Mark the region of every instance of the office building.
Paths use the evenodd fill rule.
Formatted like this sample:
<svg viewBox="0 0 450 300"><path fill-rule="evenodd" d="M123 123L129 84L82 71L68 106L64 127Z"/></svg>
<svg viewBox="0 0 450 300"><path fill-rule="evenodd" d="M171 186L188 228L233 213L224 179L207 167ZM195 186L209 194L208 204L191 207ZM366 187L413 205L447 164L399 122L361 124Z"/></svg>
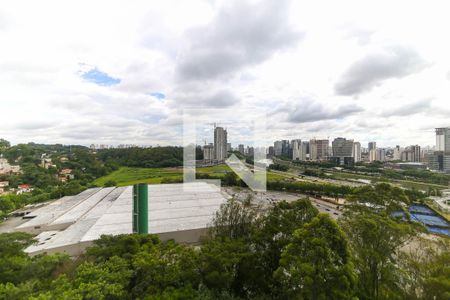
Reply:
<svg viewBox="0 0 450 300"><path fill-rule="evenodd" d="M348 140L344 138L339 137L335 139L334 139L332 143L332 154L331 161L339 165L353 165L354 161L354 141L352 140Z"/></svg>
<svg viewBox="0 0 450 300"><path fill-rule="evenodd" d="M309 142L307 141L302 141L301 144L301 155L300 160L304 161L308 159L309 159L310 154L309 153Z"/></svg>
<svg viewBox="0 0 450 300"><path fill-rule="evenodd" d="M281 156L282 154L282 141L275 141L274 144L274 155L277 156Z"/></svg>
<svg viewBox="0 0 450 300"><path fill-rule="evenodd" d="M254 147L247 146L246 155L249 156L254 156Z"/></svg>
<svg viewBox="0 0 450 300"><path fill-rule="evenodd" d="M360 162L362 160L362 156L361 143L359 142L354 142L353 147L354 162Z"/></svg>
<svg viewBox="0 0 450 300"><path fill-rule="evenodd" d="M385 162L386 160L386 149L382 148L376 148L375 151L376 155L375 153L375 159L376 161Z"/></svg>
<svg viewBox="0 0 450 300"><path fill-rule="evenodd" d="M402 153L403 149L398 145L393 149L393 160L401 160Z"/></svg>
<svg viewBox="0 0 450 300"><path fill-rule="evenodd" d="M401 159L402 161L411 162L420 162L421 160L421 149L419 145L412 145L410 146L405 148L405 150L401 152Z"/></svg>
<svg viewBox="0 0 450 300"><path fill-rule="evenodd" d="M245 153L245 149L243 144L239 144L238 149L239 152L244 155Z"/></svg>
<svg viewBox="0 0 450 300"><path fill-rule="evenodd" d="M450 127L446 127L448 128L436 128L435 133L436 131L436 151L439 151L450 154Z"/></svg>
<svg viewBox="0 0 450 300"><path fill-rule="evenodd" d="M206 160L213 160L215 159L214 152L214 147L212 143L203 146L203 159Z"/></svg>
<svg viewBox="0 0 450 300"><path fill-rule="evenodd" d="M215 127L214 132L214 156L216 160L220 161L224 161L227 157L227 131L221 127Z"/></svg>
<svg viewBox="0 0 450 300"><path fill-rule="evenodd" d="M310 150L310 159L313 160L327 160L329 156L329 140L327 139L322 140L312 139L309 144Z"/></svg>
<svg viewBox="0 0 450 300"><path fill-rule="evenodd" d="M447 173L450 173L450 126L445 128L436 128L436 145L434 153L427 153L426 158L428 165L430 169Z"/></svg>
<svg viewBox="0 0 450 300"><path fill-rule="evenodd" d="M282 149L282 155L288 157L292 157L291 151L290 144L288 140L283 140L281 141Z"/></svg>
<svg viewBox="0 0 450 300"><path fill-rule="evenodd" d="M302 152L302 143L300 139L296 139L291 141L292 155L292 160L302 160L303 155Z"/></svg>

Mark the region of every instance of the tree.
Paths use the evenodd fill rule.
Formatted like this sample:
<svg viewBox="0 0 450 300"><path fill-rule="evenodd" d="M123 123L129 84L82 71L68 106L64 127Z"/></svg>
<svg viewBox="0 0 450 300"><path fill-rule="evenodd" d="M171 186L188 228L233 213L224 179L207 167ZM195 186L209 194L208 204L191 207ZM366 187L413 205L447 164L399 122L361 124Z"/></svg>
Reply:
<svg viewBox="0 0 450 300"><path fill-rule="evenodd" d="M97 264L86 262L82 264L77 268L75 278L73 282L74 289L85 299L123 299L128 298L128 293L127 289L131 279L133 271L129 267L129 263L125 259L115 256L112 257L104 262Z"/></svg>
<svg viewBox="0 0 450 300"><path fill-rule="evenodd" d="M301 199L291 202L282 201L275 204L266 212L264 216L257 220L252 235L252 246L254 254L246 261L251 269L246 275L244 279L247 285L247 289L251 290L256 294L271 294L273 298L279 293L281 288L278 284L278 282L273 280L273 274L278 267L282 252L287 245L292 241L294 231L310 221L318 214L318 210L312 205L310 199Z"/></svg>
<svg viewBox="0 0 450 300"><path fill-rule="evenodd" d="M404 190L386 183L379 183L375 187L368 185L356 189L352 194L348 195L347 199L350 205L348 207L352 210L360 210L373 211L376 209L390 213L403 210L405 206L411 203L411 200Z"/></svg>
<svg viewBox="0 0 450 300"><path fill-rule="evenodd" d="M243 204L234 199L232 199L221 205L220 209L216 213L213 220L213 225L211 228L210 233L213 237L234 239L243 238L249 238L251 234L253 223L257 217L257 210L250 205L250 203Z"/></svg>
<svg viewBox="0 0 450 300"><path fill-rule="evenodd" d="M233 172L229 172L224 176L223 181L224 185L229 186L236 186L238 182L237 175Z"/></svg>
<svg viewBox="0 0 450 300"><path fill-rule="evenodd" d="M347 235L354 258L355 266L359 277L358 286L358 298L363 299L395 299L401 297L400 277L402 271L399 266L397 259L400 253L400 249L416 235L422 227L417 224L410 223L405 207L409 202L409 198L402 190L387 184L379 184L375 187L367 186L357 189L354 194L348 197L349 202L340 221L341 226ZM404 211L404 219L397 218L393 213Z"/></svg>
<svg viewBox="0 0 450 300"><path fill-rule="evenodd" d="M3 149L10 148L11 144L10 146L10 142L2 138L0 138L0 149Z"/></svg>
<svg viewBox="0 0 450 300"><path fill-rule="evenodd" d="M328 214L320 214L309 223L298 229L294 233L293 240L286 248L283 252L280 262L280 266L275 273L275 278L280 281L287 299L352 299L354 295L355 275L353 266L350 260L350 254L345 236L336 223Z"/></svg>
<svg viewBox="0 0 450 300"><path fill-rule="evenodd" d="M132 261L133 271L134 269L133 287L132 292L135 298L148 294L156 294L170 287L175 288L181 288L190 285L197 288L200 282L200 275L198 269L198 253L191 247L178 244L172 241L159 244L151 248L146 251L142 251L135 255Z"/></svg>
<svg viewBox="0 0 450 300"><path fill-rule="evenodd" d="M242 266L246 259L250 257L251 253L247 245L243 239L237 239L224 238L207 241L201 248L200 269L204 284L209 288L219 293L226 292L230 294L243 294L241 278L245 276L249 273L243 273Z"/></svg>
<svg viewBox="0 0 450 300"><path fill-rule="evenodd" d="M104 187L113 187L117 185L117 182L113 180L109 180L104 183Z"/></svg>
<svg viewBox="0 0 450 300"><path fill-rule="evenodd" d="M415 241L416 247L412 247L402 253L398 260L403 269L401 282L404 293L404 298L411 299L434 299L439 300L450 299L450 241L444 238L435 242L428 239L423 239L419 238Z"/></svg>

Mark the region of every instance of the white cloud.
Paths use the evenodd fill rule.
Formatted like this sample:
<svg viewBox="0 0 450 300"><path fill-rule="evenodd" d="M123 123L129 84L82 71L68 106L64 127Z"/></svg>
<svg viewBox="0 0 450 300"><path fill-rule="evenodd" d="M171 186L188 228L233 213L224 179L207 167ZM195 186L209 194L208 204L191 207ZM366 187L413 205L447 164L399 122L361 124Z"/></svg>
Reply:
<svg viewBox="0 0 450 300"><path fill-rule="evenodd" d="M269 131L267 143L276 138L300 138L345 136L365 142L376 139L381 145L410 144L433 144L434 138L431 128L449 123L447 109L449 97L450 45L444 42L450 27L445 1L438 1L433 4L411 1L353 1L275 2L266 0L234 1L131 1L79 1L68 3L45 0L27 3L26 10L21 3L6 1L0 10L0 136L14 142L78 143L88 145L92 143L181 144L180 129L182 107L232 109L236 117L243 119L256 113L266 112ZM110 86L99 86L81 79L79 72L81 64L96 68L112 78L120 79L120 83ZM245 132L230 126L234 143L246 142ZM164 100L153 97L151 93L165 94Z"/></svg>

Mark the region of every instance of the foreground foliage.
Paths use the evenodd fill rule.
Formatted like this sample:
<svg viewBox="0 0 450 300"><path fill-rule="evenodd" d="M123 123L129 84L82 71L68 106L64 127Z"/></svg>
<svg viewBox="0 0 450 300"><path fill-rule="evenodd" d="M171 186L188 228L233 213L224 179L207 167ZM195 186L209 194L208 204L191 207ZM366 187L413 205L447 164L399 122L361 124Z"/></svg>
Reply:
<svg viewBox="0 0 450 300"><path fill-rule="evenodd" d="M411 200L404 192L387 185L357 189L349 200L353 203L346 208L344 216L338 223L326 214L320 214L307 198L291 202L280 202L270 207L255 207L250 200L242 202L231 200L224 204L215 217L211 229L200 247L181 245L172 241L162 242L155 235L133 235L103 236L84 256L74 260L58 255L46 255L30 258L21 250L34 241L29 235L18 233L0 235L0 299L448 299L450 290L449 245L445 240L437 246L415 247L416 252L403 250L421 233L421 228L407 219L397 219L391 212L402 208Z"/></svg>

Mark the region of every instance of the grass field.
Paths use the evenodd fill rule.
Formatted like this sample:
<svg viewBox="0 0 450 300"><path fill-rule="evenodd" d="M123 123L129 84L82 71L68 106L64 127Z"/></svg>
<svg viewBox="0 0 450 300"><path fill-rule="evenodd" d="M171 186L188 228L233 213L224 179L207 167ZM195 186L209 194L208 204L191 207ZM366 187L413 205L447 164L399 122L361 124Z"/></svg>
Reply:
<svg viewBox="0 0 450 300"><path fill-rule="evenodd" d="M105 176L99 178L94 181L94 184L98 186L103 186L107 182L112 180L119 186L123 186L132 185L138 183L143 183L156 184L160 183L164 179L181 179L183 175L181 168L139 168L121 167L121 168Z"/></svg>
<svg viewBox="0 0 450 300"><path fill-rule="evenodd" d="M121 168L105 176L99 178L94 181L94 184L98 186L102 186L109 181L114 181L119 186L125 186L139 183L160 184L164 179L175 180L181 180L183 176L183 172L182 168L139 168L121 167ZM226 165L200 168L196 169L197 173L204 174L208 174L217 177L223 177L227 172L231 172L231 169ZM287 178L285 176L271 172L267 172L267 180L282 180Z"/></svg>

